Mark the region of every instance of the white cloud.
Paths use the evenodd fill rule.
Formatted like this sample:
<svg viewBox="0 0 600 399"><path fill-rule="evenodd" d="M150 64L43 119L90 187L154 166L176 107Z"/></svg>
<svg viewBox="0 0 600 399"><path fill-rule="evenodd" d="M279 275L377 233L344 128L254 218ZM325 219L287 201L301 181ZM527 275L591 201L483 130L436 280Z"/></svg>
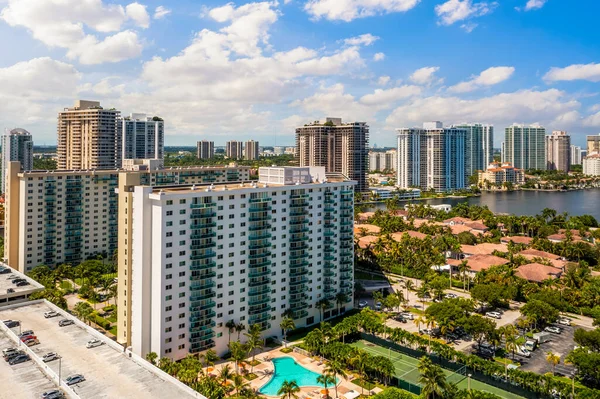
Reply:
<svg viewBox="0 0 600 399"><path fill-rule="evenodd" d="M172 12L171 10L163 6L159 6L157 7L156 8L153 17L155 19L161 19L163 18Z"/></svg>
<svg viewBox="0 0 600 399"><path fill-rule="evenodd" d="M473 91L481 87L490 86L500 83L510 78L514 72L515 68L513 67L508 67L503 66L499 67L492 67L482 71L478 76L473 76L471 80L463 82L449 88L448 91L455 93L461 93Z"/></svg>
<svg viewBox="0 0 600 399"><path fill-rule="evenodd" d="M438 23L446 26L454 24L454 23L472 18L479 17L491 13L498 6L498 2L485 2L473 3L472 0L449 0L444 3L440 4L435 7L435 13L440 19ZM471 31L475 28L473 27Z"/></svg>
<svg viewBox="0 0 600 399"><path fill-rule="evenodd" d="M438 79L435 74L439 69L439 67L424 67L414 71L412 75L409 78L413 83L423 85L430 85L436 82L441 82L442 79Z"/></svg>
<svg viewBox="0 0 600 399"><path fill-rule="evenodd" d="M376 89L374 93L365 95L360 98L360 103L371 106L390 108L393 104L399 100L419 95L422 90L419 86L409 85L383 90L384 89Z"/></svg>
<svg viewBox="0 0 600 399"><path fill-rule="evenodd" d="M478 27L478 24L476 23L470 22L468 23L462 24L460 27L468 33L471 33L474 29Z"/></svg>
<svg viewBox="0 0 600 399"><path fill-rule="evenodd" d="M421 0L309 0L303 8L316 19L324 18L330 20L340 20L348 22L358 18L362 18L380 14L384 14L398 12L405 12L410 10L418 4Z"/></svg>
<svg viewBox="0 0 600 399"><path fill-rule="evenodd" d="M545 4L548 1L546 0L528 0L525 6L525 11L533 10L542 8Z"/></svg>
<svg viewBox="0 0 600 399"><path fill-rule="evenodd" d="M600 112L598 112L594 114L587 117L583 119L582 123L584 126L591 127L600 127Z"/></svg>
<svg viewBox="0 0 600 399"><path fill-rule="evenodd" d="M544 75L543 79L547 81L562 81L585 80L593 82L600 82L600 63L592 63L588 64L576 64L563 68L553 67Z"/></svg>
<svg viewBox="0 0 600 399"><path fill-rule="evenodd" d="M385 86L389 83L391 79L390 76L380 76L378 79L377 84L381 86Z"/></svg>
<svg viewBox="0 0 600 399"><path fill-rule="evenodd" d="M381 61L385 59L385 54L381 52L379 52L375 54L374 53L373 60L376 62Z"/></svg>
<svg viewBox="0 0 600 399"><path fill-rule="evenodd" d="M82 57L82 63L91 63L114 62L139 56L142 46L136 32L130 30L120 31L123 24L130 20L140 27L147 27L147 14L144 7L137 3L133 3L124 8L120 5L106 4L99 0L63 0L59 1L47 0L8 0L8 4L0 13L0 18L13 27L22 26L29 30L35 39L39 40L50 47L57 47L67 49L69 58ZM102 39L96 34L87 34L84 27L97 33L104 34L118 32ZM97 52L105 50L109 53L105 55ZM92 51L97 53L92 56L88 53ZM131 52L125 54L126 49Z"/></svg>
<svg viewBox="0 0 600 399"><path fill-rule="evenodd" d="M367 34L363 34L359 36L345 39L344 40L343 42L347 45L353 46L357 46L361 45L368 46L372 44L380 38L378 37L373 35L369 33Z"/></svg>

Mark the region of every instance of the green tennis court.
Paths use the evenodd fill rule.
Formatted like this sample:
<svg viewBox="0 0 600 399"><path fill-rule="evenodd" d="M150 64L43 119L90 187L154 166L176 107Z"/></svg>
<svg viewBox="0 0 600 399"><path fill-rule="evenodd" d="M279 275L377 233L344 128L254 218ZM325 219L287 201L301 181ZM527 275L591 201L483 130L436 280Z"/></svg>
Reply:
<svg viewBox="0 0 600 399"><path fill-rule="evenodd" d="M420 374L417 368L419 359L371 343L366 341L361 340L354 343L352 345L365 351L374 356L384 356L390 358L396 370L395 376L405 381L419 386L419 380ZM523 397L503 390L499 388L471 379L470 384L472 389L491 393L506 399L523 399ZM448 382L455 384L461 389L468 389L468 381L465 373L457 373L446 369L442 369L446 375Z"/></svg>

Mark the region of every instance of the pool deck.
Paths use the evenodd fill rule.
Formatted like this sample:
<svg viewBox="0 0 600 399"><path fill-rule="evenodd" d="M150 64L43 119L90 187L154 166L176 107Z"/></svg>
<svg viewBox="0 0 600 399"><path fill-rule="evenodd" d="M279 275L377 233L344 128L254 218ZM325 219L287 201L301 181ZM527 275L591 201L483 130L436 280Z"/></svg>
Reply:
<svg viewBox="0 0 600 399"><path fill-rule="evenodd" d="M256 355L256 359L262 362L253 368L254 373L259 377L249 382L251 387L257 391L269 381L274 371L274 367L270 359L282 357L291 357L295 359L297 363L308 369L321 375L326 365L317 358L312 358L296 352L282 353L279 347ZM349 374L346 379L336 376L340 381L337 386L338 394L338 398L345 398L344 394L351 391L362 392L362 388L350 382L350 380L355 379L355 375ZM301 393L298 395L300 399L321 399L326 396L321 393L322 387L301 387ZM225 365L229 365L232 370L235 371L235 366L233 362L223 362L215 366L209 373L218 375L220 371ZM330 398L335 398L335 387L328 387ZM277 396L270 396L260 393L267 398L277 398ZM372 393L377 393L381 389L375 388ZM245 367L250 371L251 367L248 363ZM365 394L368 394L368 390L364 389Z"/></svg>

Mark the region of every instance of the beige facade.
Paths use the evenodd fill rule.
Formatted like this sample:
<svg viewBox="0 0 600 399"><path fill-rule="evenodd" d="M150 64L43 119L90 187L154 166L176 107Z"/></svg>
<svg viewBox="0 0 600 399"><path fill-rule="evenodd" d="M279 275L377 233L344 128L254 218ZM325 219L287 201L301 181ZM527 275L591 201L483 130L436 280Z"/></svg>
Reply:
<svg viewBox="0 0 600 399"><path fill-rule="evenodd" d="M499 163L495 162L490 164L487 170L479 173L479 184L485 187L486 184L494 185L498 187L502 186L505 182L509 182L515 185L520 185L525 182L524 171L521 169L514 168L510 163Z"/></svg>
<svg viewBox="0 0 600 399"><path fill-rule="evenodd" d="M590 155L594 153L600 153L600 134L596 135L589 135L586 137L587 147L587 154Z"/></svg>
<svg viewBox="0 0 600 399"><path fill-rule="evenodd" d="M226 157L232 159L241 159L243 156L243 143L240 141L228 141L226 144Z"/></svg>
<svg viewBox="0 0 600 399"><path fill-rule="evenodd" d="M255 160L259 159L259 141L250 140L245 143L245 159L248 160Z"/></svg>
<svg viewBox="0 0 600 399"><path fill-rule="evenodd" d="M58 140L57 153L59 170L115 169L118 165L120 143L117 137L117 119L120 113L113 109L106 110L101 107L99 102L78 100L73 108L67 108L58 114Z"/></svg>
<svg viewBox="0 0 600 399"><path fill-rule="evenodd" d="M212 141L203 140L197 142L197 158L200 159L210 159L214 157L214 142Z"/></svg>
<svg viewBox="0 0 600 399"><path fill-rule="evenodd" d="M547 135L545 139L546 152L547 170L555 170L567 173L569 172L571 163L571 143L570 136L565 131L553 131L552 135Z"/></svg>

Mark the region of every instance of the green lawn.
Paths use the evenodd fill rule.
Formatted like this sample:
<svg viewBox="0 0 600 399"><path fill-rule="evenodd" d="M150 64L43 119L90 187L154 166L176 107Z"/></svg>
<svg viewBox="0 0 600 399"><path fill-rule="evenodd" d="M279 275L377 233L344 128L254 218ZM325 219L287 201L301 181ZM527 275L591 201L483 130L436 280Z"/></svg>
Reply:
<svg viewBox="0 0 600 399"><path fill-rule="evenodd" d="M117 334L117 327L115 324L114 327L113 325L109 331L111 331L109 332L116 336Z"/></svg>
<svg viewBox="0 0 600 399"><path fill-rule="evenodd" d="M419 359L387 349L383 347L364 341L358 341L351 345L364 350L372 355L376 355L390 357L396 370L395 376L415 385L419 385L419 380L420 374L417 368ZM477 390L494 394L505 399L522 399L522 397L476 380L471 379L471 388ZM458 374L450 370L443 369L449 382L455 383L457 387L464 390L468 389L468 381L466 376Z"/></svg>

